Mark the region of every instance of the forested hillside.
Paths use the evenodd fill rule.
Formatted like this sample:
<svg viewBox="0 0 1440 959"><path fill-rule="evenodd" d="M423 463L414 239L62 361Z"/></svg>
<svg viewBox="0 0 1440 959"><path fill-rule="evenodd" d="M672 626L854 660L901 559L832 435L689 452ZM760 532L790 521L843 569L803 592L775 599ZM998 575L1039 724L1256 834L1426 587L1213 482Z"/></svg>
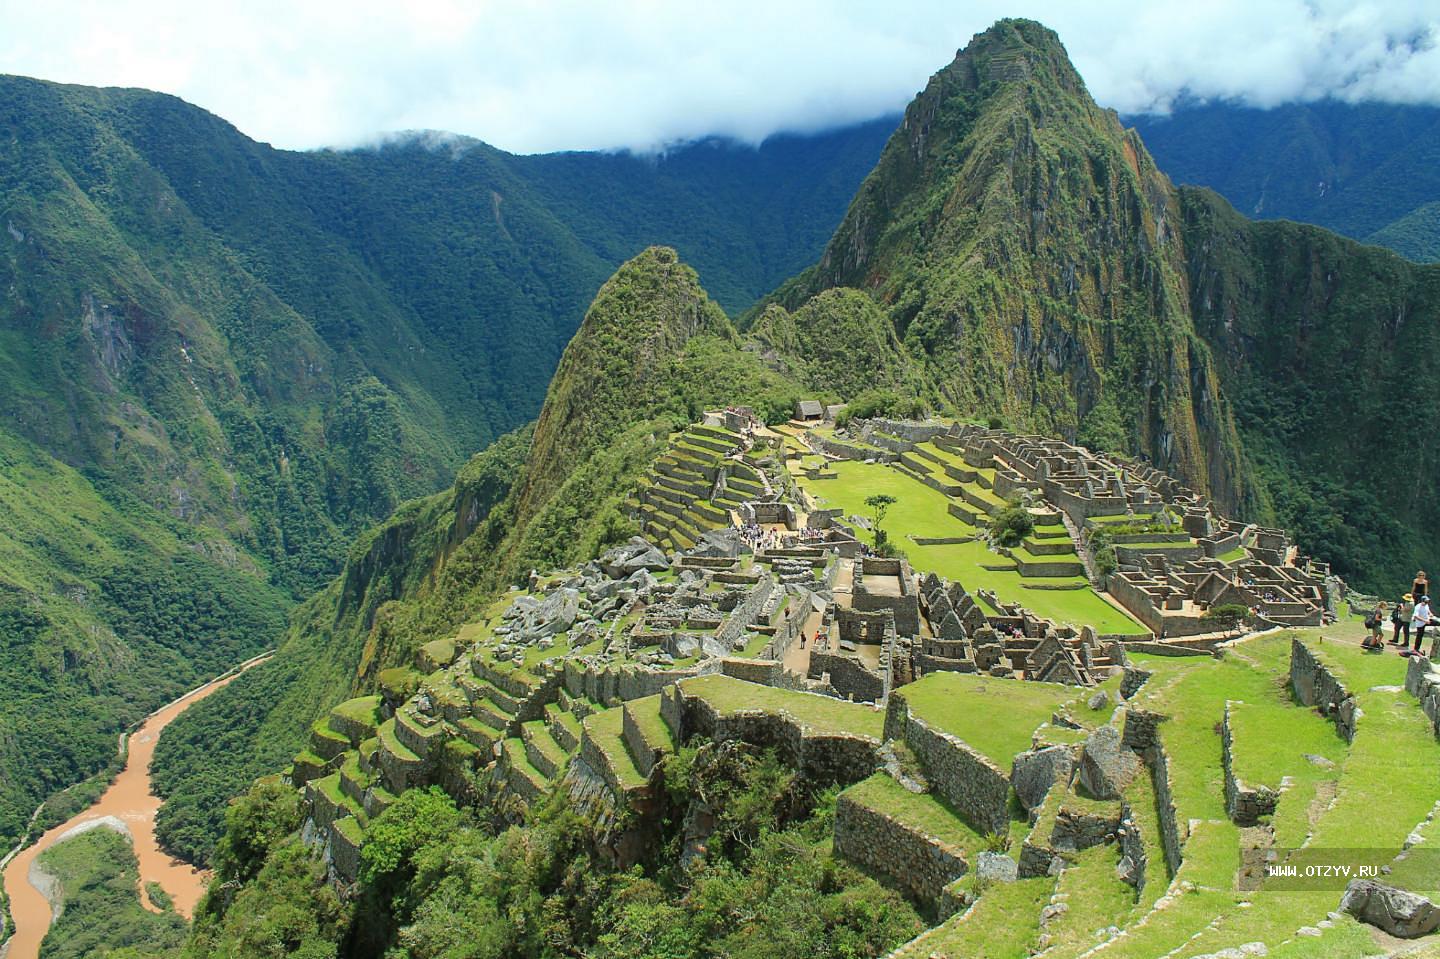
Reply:
<svg viewBox="0 0 1440 959"><path fill-rule="evenodd" d="M1433 205L1440 196L1440 107L1325 101L1260 109L1224 103L1182 106L1169 116L1130 116L1124 121L1135 126L1163 170L1177 183L1214 188L1241 212L1256 219L1286 219L1315 224L1362 241L1385 245L1420 263L1440 260L1440 211Z"/></svg>
<svg viewBox="0 0 1440 959"><path fill-rule="evenodd" d="M0 522L0 618L6 653L0 687L0 776L0 846L7 846L41 796L98 769L111 757L115 732L179 691L278 640L287 607L334 576L353 537L407 500L442 489L469 455L536 415L549 376L594 290L615 265L655 238L672 238L720 277L728 307L738 311L817 252L884 137L886 122L817 137L777 137L759 149L708 141L659 158L587 154L517 158L474 141L414 136L371 150L290 154L250 140L220 119L166 95L0 77L0 447L6 515Z"/></svg>

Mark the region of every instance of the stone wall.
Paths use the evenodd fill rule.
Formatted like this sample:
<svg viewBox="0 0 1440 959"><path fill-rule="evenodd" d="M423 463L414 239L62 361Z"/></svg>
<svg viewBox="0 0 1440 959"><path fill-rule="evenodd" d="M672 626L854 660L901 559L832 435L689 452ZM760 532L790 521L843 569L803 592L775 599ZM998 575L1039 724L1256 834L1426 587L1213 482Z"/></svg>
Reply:
<svg viewBox="0 0 1440 959"><path fill-rule="evenodd" d="M784 616L767 648L766 655L780 661L798 638L812 609L812 591L801 587L793 595ZM839 563L831 563L831 567L838 568Z"/></svg>
<svg viewBox="0 0 1440 959"><path fill-rule="evenodd" d="M813 447L829 455L844 459L861 461L872 459L882 462L893 462L899 458L899 454L883 450L853 445L831 438L821 436L812 431L805 435Z"/></svg>
<svg viewBox="0 0 1440 959"><path fill-rule="evenodd" d="M331 827L329 852L331 865L337 877L346 882L354 882L359 875L361 861L360 844L354 841L349 833L343 827Z"/></svg>
<svg viewBox="0 0 1440 959"><path fill-rule="evenodd" d="M828 673L830 684L842 698L866 702L880 702L885 696L885 683L883 678L870 670L861 662L853 657L828 652L814 651L810 655L808 675L812 679L821 679Z"/></svg>
<svg viewBox="0 0 1440 959"><path fill-rule="evenodd" d="M715 639L727 649L749 629L750 625L760 613L773 590L774 581L771 575L767 572L745 598L727 617L715 634Z"/></svg>
<svg viewBox="0 0 1440 959"><path fill-rule="evenodd" d="M1362 714L1352 695L1301 640L1292 638L1291 652L1290 683L1295 697L1302 705L1314 707L1333 720L1340 735L1348 742L1353 742L1356 726Z"/></svg>
<svg viewBox="0 0 1440 959"><path fill-rule="evenodd" d="M870 872L882 875L924 903L938 905L945 886L970 870L961 849L897 821L880 811L860 804L842 793L837 802L834 823L834 849L836 853L860 865Z"/></svg>
<svg viewBox="0 0 1440 959"><path fill-rule="evenodd" d="M886 714L885 737L904 741L923 765L933 789L941 795L975 827L986 832L1002 833L1007 830L1009 817L1008 806L1010 783L1004 771L954 735L935 729L921 719L910 714L901 691L895 691L890 697Z"/></svg>
<svg viewBox="0 0 1440 959"><path fill-rule="evenodd" d="M1279 800L1279 793L1267 787L1249 785L1234 774L1234 741L1232 725L1232 703L1227 701L1222 722L1222 764L1224 772L1224 789L1227 813L1236 824L1242 826L1254 826L1260 817L1273 815Z"/></svg>
<svg viewBox="0 0 1440 959"><path fill-rule="evenodd" d="M783 711L743 710L721 715L709 702L699 696L687 695L679 685L661 702L661 713L682 742L694 735L703 735L717 742L739 741L766 748L774 748L782 761L813 782L850 784L868 777L877 769L879 742L864 735L819 733Z"/></svg>
<svg viewBox="0 0 1440 959"><path fill-rule="evenodd" d="M1409 658L1405 683L1406 690L1417 699L1436 732L1440 735L1440 672L1433 670L1430 658L1419 655L1415 655Z"/></svg>
<svg viewBox="0 0 1440 959"><path fill-rule="evenodd" d="M1131 699L1151 677L1152 673L1137 667L1127 666L1124 671L1120 688L1120 694L1123 699Z"/></svg>
<svg viewBox="0 0 1440 959"><path fill-rule="evenodd" d="M1118 868L1118 874L1122 880L1133 886L1138 894L1143 892L1147 878L1148 859L1144 839L1137 821L1129 804L1122 803L1121 819L1117 833L1122 858Z"/></svg>
<svg viewBox="0 0 1440 959"><path fill-rule="evenodd" d="M1161 842L1171 875L1175 874L1183 863L1182 836L1174 803L1168 756L1160 744L1145 753L1146 764L1151 773L1156 797L1157 813Z"/></svg>

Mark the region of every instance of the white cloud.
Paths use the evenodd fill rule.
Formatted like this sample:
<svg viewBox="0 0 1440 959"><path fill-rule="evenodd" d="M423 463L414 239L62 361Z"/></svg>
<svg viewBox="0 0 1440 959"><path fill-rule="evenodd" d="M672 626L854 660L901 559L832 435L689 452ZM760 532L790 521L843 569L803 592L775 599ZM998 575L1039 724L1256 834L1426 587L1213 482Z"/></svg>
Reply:
<svg viewBox="0 0 1440 959"><path fill-rule="evenodd" d="M372 141L386 131L435 128L473 136L513 151L652 146L713 133L755 140L775 131L817 129L898 109L975 33L1002 16L1032 16L1056 28L1098 100L1123 112L1165 111L1179 95L1237 99L1263 106L1326 97L1440 103L1440 7L1436 0L1183 0L1075 2L1071 0L900 0L882 4L835 0L730 0L726 3L445 0L260 0L227 4L172 0L0 0L0 71L69 82L143 87L177 94L226 118L250 135L286 147L344 146Z"/></svg>

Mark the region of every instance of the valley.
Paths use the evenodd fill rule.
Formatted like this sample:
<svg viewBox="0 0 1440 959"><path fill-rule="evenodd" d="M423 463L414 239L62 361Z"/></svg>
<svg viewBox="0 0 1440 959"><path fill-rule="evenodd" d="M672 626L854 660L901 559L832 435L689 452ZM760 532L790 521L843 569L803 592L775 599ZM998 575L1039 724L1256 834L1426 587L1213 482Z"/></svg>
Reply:
<svg viewBox="0 0 1440 959"><path fill-rule="evenodd" d="M1440 347L1440 270L1299 222L1248 219L1209 188L1175 185L1135 129L1095 102L1057 34L1033 20L1005 19L978 34L929 80L900 117L747 147L711 139L651 157L615 154L512 155L469 139L419 134L352 151L281 152L170 96L0 77L0 280L0 652L0 838L32 834L4 877L17 928L2 959L144 959L644 957L1355 957L1433 949L1440 913L1433 821L1440 806L1440 649L1361 648L1369 612L1395 599L1433 552L1440 450L1413 443L1395 469L1395 423L1431 423L1440 409L1434 389L1383 390ZM1426 232L1365 207L1363 187L1345 194L1351 232ZM121 768L113 736L182 691L238 663L245 667L148 716ZM1290 883L1286 872L1333 860L1350 869L1330 883Z"/></svg>
<svg viewBox="0 0 1440 959"><path fill-rule="evenodd" d="M143 889L154 883L164 890L171 910L188 919L204 891L208 875L162 851L156 841L153 822L161 801L152 792L149 772L155 746L164 728L187 710L270 657L266 653L189 692L149 716L125 738L125 761L117 776L94 804L65 822L51 828L22 849L17 849L0 864L6 910L11 926L0 950L0 959L36 959L56 909L56 882L37 861L49 849L93 829L115 830L133 844L138 862L140 886L134 891L147 908L160 912L144 895ZM58 902L63 910L63 894Z"/></svg>

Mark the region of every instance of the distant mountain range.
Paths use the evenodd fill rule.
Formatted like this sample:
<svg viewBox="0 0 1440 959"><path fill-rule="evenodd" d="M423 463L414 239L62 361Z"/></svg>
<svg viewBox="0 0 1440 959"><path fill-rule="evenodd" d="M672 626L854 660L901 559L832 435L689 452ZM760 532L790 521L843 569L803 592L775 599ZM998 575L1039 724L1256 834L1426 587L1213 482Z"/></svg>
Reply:
<svg viewBox="0 0 1440 959"><path fill-rule="evenodd" d="M1260 109L1227 104L1191 105L1165 117L1137 116L1124 119L1135 126L1158 163L1176 183L1207 186L1222 194L1242 213L1258 219L1286 219L1317 224L1352 238L1389 247L1421 263L1440 260L1440 107L1325 101Z"/></svg>

